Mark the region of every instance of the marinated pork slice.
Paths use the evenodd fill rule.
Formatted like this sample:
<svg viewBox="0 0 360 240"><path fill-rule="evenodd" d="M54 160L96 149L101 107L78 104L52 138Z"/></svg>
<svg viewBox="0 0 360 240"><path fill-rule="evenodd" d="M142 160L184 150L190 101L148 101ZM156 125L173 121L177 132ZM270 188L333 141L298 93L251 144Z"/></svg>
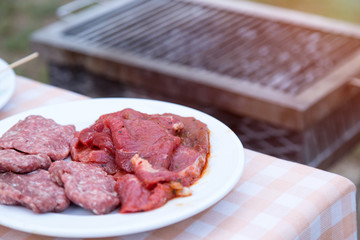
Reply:
<svg viewBox="0 0 360 240"><path fill-rule="evenodd" d="M52 180L61 186L64 186L66 195L72 202L82 207L91 211L95 214L105 214L110 212L116 208L120 203L120 201L114 189L115 181L112 176L109 176L102 168L80 162L68 161L58 161L51 164L49 169L50 175Z"/></svg>
<svg viewBox="0 0 360 240"><path fill-rule="evenodd" d="M102 147L106 144L101 144L101 140L96 138L98 137L104 140L104 135L96 134L99 132L92 132L88 129L85 129L81 132L76 132L73 138L70 143L70 151L72 159L75 161L91 164L97 166L102 167L107 173L112 175L121 170L115 162L114 151L108 150L108 147ZM112 144L109 143L108 146ZM107 139L106 142L109 142ZM86 138L84 137L86 134ZM95 143L99 142L99 144Z"/></svg>
<svg viewBox="0 0 360 240"><path fill-rule="evenodd" d="M0 204L9 205L21 205L32 210L36 213L55 212L60 212L68 208L70 202L66 196L63 188L59 186L51 180L48 172L42 169L37 171L26 174L19 174L10 172L2 173L0 175Z"/></svg>
<svg viewBox="0 0 360 240"><path fill-rule="evenodd" d="M110 154L114 155L115 151L114 145L113 143L111 134L110 129L105 126L102 120L97 120L95 123L88 128L83 129L78 135L79 144L80 143L84 146L97 149L103 150L109 153Z"/></svg>
<svg viewBox="0 0 360 240"><path fill-rule="evenodd" d="M71 144L71 156L76 161L101 164L110 175L120 170L113 166L115 165L128 172L133 172L130 160L135 154L139 154L144 157L155 167L168 168L170 164L170 157L174 150L180 143L180 138L175 134L183 128L183 123L171 116L155 115L149 115L130 109L125 109L121 111L103 115L91 126L83 130L77 134Z"/></svg>
<svg viewBox="0 0 360 240"><path fill-rule="evenodd" d="M158 184L151 190L146 189L141 182L135 175L131 174L127 174L122 177L116 182L115 189L119 195L121 200L121 206L120 213L124 213L141 212L150 210L155 209L162 206L170 199L174 197L174 192L169 184Z"/></svg>
<svg viewBox="0 0 360 240"><path fill-rule="evenodd" d="M28 173L34 171L38 169L48 169L51 164L51 160L48 156L44 154L40 154L32 155L22 153L12 149L4 149L0 151L0 172L12 171L18 173Z"/></svg>
<svg viewBox="0 0 360 240"><path fill-rule="evenodd" d="M192 117L181 117L176 115L172 115L184 124L183 128L179 135L181 139L181 144L174 152L171 159L171 164L169 170L177 173L179 181L181 181L181 184L185 186L189 186L199 179L204 168L206 164L207 155L210 153L209 131L206 125L200 121Z"/></svg>
<svg viewBox="0 0 360 240"><path fill-rule="evenodd" d="M0 148L9 149L15 149L28 154L46 154L53 160L60 160L66 158L70 151L69 143L73 136L76 128L72 125L68 125L64 126L57 123L51 119L47 119L41 116L36 115L32 115L20 121L3 134L3 135L0 139Z"/></svg>
<svg viewBox="0 0 360 240"><path fill-rule="evenodd" d="M179 132L179 136L181 139L181 144L184 146L191 148L200 153L204 154L208 154L210 150L209 133L209 129L208 129L206 124L192 117L183 117L176 115L171 114L174 118L183 123L183 128L181 132ZM169 114L164 114L167 115Z"/></svg>
<svg viewBox="0 0 360 240"><path fill-rule="evenodd" d="M173 182L171 181L179 182L183 186L189 186L199 179L206 163L206 158L201 154L192 149L180 145L173 156L173 162L179 162L179 166L177 170L172 171L162 168L154 168L147 160L140 157L136 154L131 160L132 165L134 170L134 173L146 188L150 188L158 183L163 182ZM184 161L187 164L183 164Z"/></svg>
<svg viewBox="0 0 360 240"><path fill-rule="evenodd" d="M191 117L182 117L172 114L157 114L149 115L130 109L125 109L118 112L103 115L91 126L76 135L72 144L71 154L74 160L89 163L95 163L105 166L110 162L118 165L121 170L113 174L116 181L115 188L121 200L121 212L139 212L154 209L163 205L169 200L178 196L189 196L191 192L188 187L201 177L210 148L209 143L209 130L205 124Z"/></svg>
<svg viewBox="0 0 360 240"><path fill-rule="evenodd" d="M169 114L164 114L162 115L158 114L154 114L152 115L148 115L148 116L147 120L152 121L165 129L170 133L174 135L178 134L184 127L184 124L178 119L174 117L176 116Z"/></svg>
<svg viewBox="0 0 360 240"><path fill-rule="evenodd" d="M158 119L150 118L150 115L142 114L131 109L126 109L115 114L104 117L104 123L111 131L112 137L116 151L115 154L115 160L118 166L128 172L132 172L133 170L130 159L136 154L145 159L155 168L169 168L171 156L175 149L177 148L181 141L180 137L173 134L174 130L180 127L179 126L180 122L175 122L172 117L167 117L167 122L165 117L160 120Z"/></svg>
<svg viewBox="0 0 360 240"><path fill-rule="evenodd" d="M184 186L189 186L201 177L202 172L206 164L206 155L198 152L191 148L181 145L176 151L173 156L172 161L172 172L177 174L177 180Z"/></svg>
<svg viewBox="0 0 360 240"><path fill-rule="evenodd" d="M160 182L166 182L175 181L179 179L178 174L174 172L168 170L164 168L154 168L146 159L142 158L137 154L131 158L131 162L134 170L134 173L146 188L151 188L155 185Z"/></svg>

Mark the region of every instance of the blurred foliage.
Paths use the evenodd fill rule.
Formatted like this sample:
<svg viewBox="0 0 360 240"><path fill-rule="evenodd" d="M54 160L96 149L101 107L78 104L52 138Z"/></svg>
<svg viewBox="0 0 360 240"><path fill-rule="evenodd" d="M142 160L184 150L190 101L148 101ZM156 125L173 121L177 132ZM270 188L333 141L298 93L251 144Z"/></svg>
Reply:
<svg viewBox="0 0 360 240"><path fill-rule="evenodd" d="M247 0L250 1L257 2L272 5L291 9L306 12L323 16L349 22L360 24L360 0Z"/></svg>
<svg viewBox="0 0 360 240"><path fill-rule="evenodd" d="M56 9L62 5L69 2L69 0L29 0L25 1L21 0L0 0L0 57L9 63L13 62L31 53L29 42L29 38L32 32L57 20L56 15ZM43 82L47 82L47 76L45 64L42 59L36 59L15 69L15 72L20 75L39 80Z"/></svg>

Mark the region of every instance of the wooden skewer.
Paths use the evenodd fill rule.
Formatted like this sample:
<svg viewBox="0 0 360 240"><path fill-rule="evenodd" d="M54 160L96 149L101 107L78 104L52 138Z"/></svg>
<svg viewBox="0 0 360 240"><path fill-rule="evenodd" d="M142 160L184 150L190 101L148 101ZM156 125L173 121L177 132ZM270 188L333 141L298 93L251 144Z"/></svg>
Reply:
<svg viewBox="0 0 360 240"><path fill-rule="evenodd" d="M360 78L354 78L350 81L350 85L354 86L355 87L360 88Z"/></svg>
<svg viewBox="0 0 360 240"><path fill-rule="evenodd" d="M9 69L12 69L23 64L32 60L38 57L38 52L35 52L31 54L13 63L9 65L4 68L0 69L0 73L5 71Z"/></svg>

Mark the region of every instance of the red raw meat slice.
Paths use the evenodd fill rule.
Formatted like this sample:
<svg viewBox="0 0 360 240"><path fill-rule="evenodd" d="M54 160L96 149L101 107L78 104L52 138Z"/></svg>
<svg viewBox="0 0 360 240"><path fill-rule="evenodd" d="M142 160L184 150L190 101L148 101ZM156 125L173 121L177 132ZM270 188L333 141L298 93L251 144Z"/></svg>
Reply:
<svg viewBox="0 0 360 240"><path fill-rule="evenodd" d="M153 115L148 115L148 117L147 119L154 122L165 129L170 133L174 135L175 135L181 131L183 129L184 125L182 122L173 115L168 114L158 115L160 114L155 114Z"/></svg>
<svg viewBox="0 0 360 240"><path fill-rule="evenodd" d="M177 174L177 180L184 186L189 186L201 177L202 172L206 164L206 155L198 152L191 148L180 145L175 152L172 159L172 165L170 169Z"/></svg>
<svg viewBox="0 0 360 240"><path fill-rule="evenodd" d="M60 212L68 208L70 202L66 196L63 188L59 186L51 180L48 171L44 170L40 170L26 174L19 174L8 172L0 174L0 204L11 205L21 205L32 210L36 213L53 212Z"/></svg>
<svg viewBox="0 0 360 240"><path fill-rule="evenodd" d="M28 173L34 171L38 169L48 169L52 163L50 158L47 155L43 154L30 155L22 153L12 149L4 149L0 151L0 172L12 171L18 173Z"/></svg>
<svg viewBox="0 0 360 240"><path fill-rule="evenodd" d="M77 132L72 140L70 144L71 152L71 156L73 160L94 165L101 167L109 174L113 174L117 173L120 169L115 162L114 154L104 145L98 144L104 147L102 149L98 146L93 145L93 143L99 141L91 137L87 137L94 140L85 142L89 145L84 144L85 141L83 137L82 142L79 138L79 135L83 132ZM87 128L84 132L90 133ZM105 145L110 147L110 144ZM88 134L89 136L92 134Z"/></svg>
<svg viewBox="0 0 360 240"><path fill-rule="evenodd" d="M192 117L183 117L175 115L171 115L173 116L177 119L182 122L184 127L183 128L179 135L181 138L181 144L185 146L193 149L200 153L205 154L205 155L209 153L210 149L209 134L209 130L205 124L198 120Z"/></svg>
<svg viewBox="0 0 360 240"><path fill-rule="evenodd" d="M176 173L163 168L159 168L155 169L147 160L142 158L137 154L131 158L131 162L133 166L134 172L140 181L144 184L146 188L150 188L160 182L167 182L174 181L178 180L178 174Z"/></svg>
<svg viewBox="0 0 360 240"><path fill-rule="evenodd" d="M85 129L80 132L78 136L79 139L78 139L81 144L87 147L99 149L103 150L113 155L115 153L115 149L113 143L111 134L110 129L106 128L102 120L98 120L97 122L88 128Z"/></svg>
<svg viewBox="0 0 360 240"><path fill-rule="evenodd" d="M78 162L68 161L57 161L52 164L49 169L51 179L59 185L64 186L66 195L72 202L82 207L91 211L96 214L105 214L110 212L118 206L120 202L117 194L114 189L115 181L112 176L108 175L102 168L91 165Z"/></svg>
<svg viewBox="0 0 360 240"><path fill-rule="evenodd" d="M149 115L130 109L125 109L118 112L107 114L100 117L95 124L77 134L72 145L72 159L93 164L95 163L105 165L110 162L118 165L122 169L113 174L116 181L115 188L121 199L121 212L140 212L158 208L174 197L179 196L187 196L192 193L187 187L199 179L206 164L206 159L209 152L209 130L205 124L191 117L182 117L171 114L160 114Z"/></svg>
<svg viewBox="0 0 360 240"><path fill-rule="evenodd" d="M104 124L111 130L112 136L116 150L115 157L116 163L123 169L128 172L132 172L133 170L130 160L135 154L139 154L143 158L147 159L154 168L169 168L171 155L180 143L181 139L177 136L173 135L172 132L179 127L180 123L178 122L173 122L173 117L164 118L166 117L156 118L150 118L150 116L146 114L142 114L131 109L126 109L118 113L104 117Z"/></svg>
<svg viewBox="0 0 360 240"><path fill-rule="evenodd" d="M206 125L200 121L192 117L181 117L176 115L172 115L184 124L183 128L179 135L181 138L181 143L179 147L175 150L171 160L171 164L169 170L177 173L182 185L189 186L196 181L200 177L203 170L206 164L206 160L210 150L209 135L209 131Z"/></svg>
<svg viewBox="0 0 360 240"><path fill-rule="evenodd" d="M121 206L120 213L142 212L154 209L162 206L170 199L174 197L174 192L169 184L157 184L156 187L151 190L146 189L141 182L135 175L131 174L127 174L122 177L116 182L115 189L119 195L121 200Z"/></svg>
<svg viewBox="0 0 360 240"><path fill-rule="evenodd" d="M173 156L173 162L177 168L172 171L162 168L154 168L147 160L140 157L136 154L131 160L135 175L136 175L146 188L150 188L160 182L169 182L174 181L178 182L183 186L189 186L195 182L200 177L204 167L206 163L206 158L201 154L190 148L182 146L179 146ZM178 162L179 166L176 165Z"/></svg>
<svg viewBox="0 0 360 240"><path fill-rule="evenodd" d="M30 154L40 154L40 153L48 155L53 160L61 160L66 158L70 151L69 143L75 132L75 126L69 125L64 126L57 123L51 119L47 119L41 116L31 115L20 121L3 134L0 140L0 148L9 149L15 149Z"/></svg>

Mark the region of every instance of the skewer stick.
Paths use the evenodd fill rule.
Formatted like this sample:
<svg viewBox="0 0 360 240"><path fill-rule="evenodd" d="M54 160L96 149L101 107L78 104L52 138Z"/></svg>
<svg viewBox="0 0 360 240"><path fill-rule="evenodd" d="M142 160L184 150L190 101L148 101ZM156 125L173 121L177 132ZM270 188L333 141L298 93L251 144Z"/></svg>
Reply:
<svg viewBox="0 0 360 240"><path fill-rule="evenodd" d="M355 87L360 88L360 78L354 78L350 81L350 85L354 86Z"/></svg>
<svg viewBox="0 0 360 240"><path fill-rule="evenodd" d="M0 68L0 73L5 71L9 69L12 69L21 65L34 59L38 57L38 52L35 52L31 54L17 61L16 61L13 63L1 69Z"/></svg>

